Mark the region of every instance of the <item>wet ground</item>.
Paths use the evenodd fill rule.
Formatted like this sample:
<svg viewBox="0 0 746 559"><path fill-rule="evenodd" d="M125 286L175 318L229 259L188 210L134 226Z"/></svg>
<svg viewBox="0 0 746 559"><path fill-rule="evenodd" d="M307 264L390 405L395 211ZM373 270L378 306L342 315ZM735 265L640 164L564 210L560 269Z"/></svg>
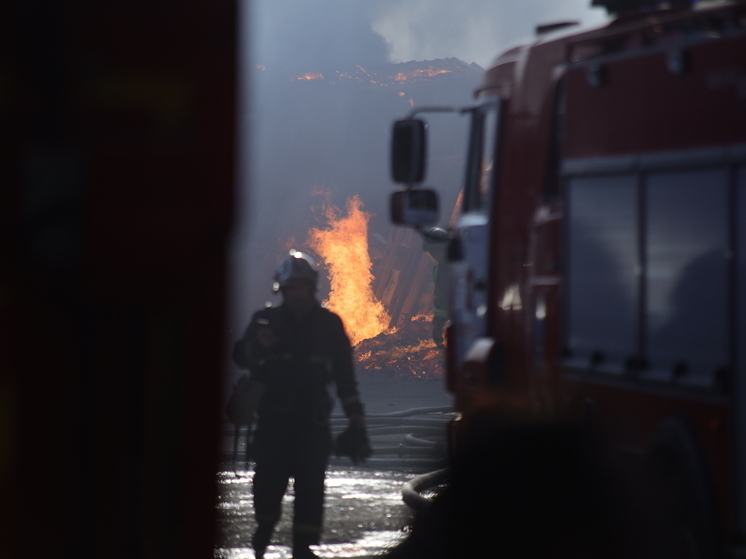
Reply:
<svg viewBox="0 0 746 559"><path fill-rule="evenodd" d="M335 558L371 557L382 554L405 537L411 511L402 501L402 486L414 477L443 466L443 434L445 422L450 418L451 397L444 390L442 380L402 379L379 378L360 378L360 390L369 418L369 431L375 456L362 467L352 467L347 459L333 459L327 475L323 543L314 550L320 557ZM249 539L255 527L252 505L250 464L232 462L233 439L226 430L224 468L218 473L220 542L215 554L216 559L247 559L253 557ZM283 514L273 543L265 556L269 559L291 558L292 484L284 499ZM395 414L413 409L416 413L402 417ZM343 428L344 421L339 419L337 429Z"/></svg>
<svg viewBox="0 0 746 559"><path fill-rule="evenodd" d="M402 503L401 492L402 485L417 474L410 472L380 471L342 467L335 467L328 472L326 485L327 491L325 506L325 529L322 545L314 549L320 557L338 558L367 557L378 555L393 546L405 536L404 530L410 517L410 510ZM250 536L255 527L252 510L251 487L251 471L237 471L224 471L219 474L220 492L220 528L223 540L214 557L221 559L247 559L254 556L250 546ZM291 554L292 504L292 487L284 498L283 513L272 545L265 556L269 558L289 558Z"/></svg>

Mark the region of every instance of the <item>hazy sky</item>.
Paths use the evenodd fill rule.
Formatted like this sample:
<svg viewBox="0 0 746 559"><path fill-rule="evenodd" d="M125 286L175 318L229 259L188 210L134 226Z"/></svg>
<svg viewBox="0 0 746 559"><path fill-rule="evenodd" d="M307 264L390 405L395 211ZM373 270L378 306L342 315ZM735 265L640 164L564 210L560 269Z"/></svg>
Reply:
<svg viewBox="0 0 746 559"><path fill-rule="evenodd" d="M500 51L525 38L531 37L537 24L566 20L577 20L589 25L605 21L605 10L590 9L590 0L463 0L456 2L449 0L380 0L372 22L373 29L385 38L390 60L396 62L454 56L468 62L476 62L485 68Z"/></svg>
<svg viewBox="0 0 746 559"><path fill-rule="evenodd" d="M537 24L570 19L593 25L605 20L604 10L590 8L590 0L431 0L253 0L251 15L253 59L269 68L307 71L324 67L339 67L346 64L371 64L452 57L487 66L501 50L532 35Z"/></svg>

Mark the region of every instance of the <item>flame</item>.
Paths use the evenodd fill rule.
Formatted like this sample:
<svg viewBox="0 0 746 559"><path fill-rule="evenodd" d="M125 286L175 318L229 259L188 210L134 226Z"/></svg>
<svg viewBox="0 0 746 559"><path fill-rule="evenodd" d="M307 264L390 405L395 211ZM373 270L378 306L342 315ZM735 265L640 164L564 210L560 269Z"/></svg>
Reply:
<svg viewBox="0 0 746 559"><path fill-rule="evenodd" d="M400 72L396 73L391 77L396 81L401 82L414 80L427 77L428 79L440 74L451 73L453 72L450 70L434 68L432 65L427 68L425 69L418 69L408 73Z"/></svg>
<svg viewBox="0 0 746 559"><path fill-rule="evenodd" d="M327 202L328 202L332 192L322 186L316 185L312 185L310 193L312 197L324 197Z"/></svg>
<svg viewBox="0 0 746 559"><path fill-rule="evenodd" d="M422 314L417 315L413 316L409 319L413 322L423 320L427 320L432 321L433 317L433 315L432 314L428 315Z"/></svg>
<svg viewBox="0 0 746 559"><path fill-rule="evenodd" d="M319 254L328 268L331 285L329 299L324 302L329 309L337 313L342 318L353 345L357 345L362 341L376 336L387 330L390 318L381 302L376 299L371 288L373 277L371 270L372 266L369 254L367 232L370 215L362 210L362 202L356 194L347 201L347 217L339 217L339 210L332 206L327 207L325 215L329 223L329 229L310 229L308 241L311 248Z"/></svg>
<svg viewBox="0 0 746 559"><path fill-rule="evenodd" d="M307 73L296 77L296 80L303 81L313 80L318 79L324 79L324 75L321 73Z"/></svg>
<svg viewBox="0 0 746 559"><path fill-rule="evenodd" d="M362 73L371 78L373 78L378 77L360 65L356 65L356 69L357 67Z"/></svg>
<svg viewBox="0 0 746 559"><path fill-rule="evenodd" d="M409 63L398 65L404 69L392 72L389 68L369 69L359 65L346 69L341 69L325 74L317 72L307 72L292 78L296 81L322 80L331 85L341 83L356 82L362 84L368 84L380 87L393 87L400 88L404 82L422 82L443 74L461 74L467 71L475 71L469 66L467 70L461 66L452 64L447 60L433 61L424 68L420 62L415 66ZM405 92L398 92L398 96L405 96Z"/></svg>

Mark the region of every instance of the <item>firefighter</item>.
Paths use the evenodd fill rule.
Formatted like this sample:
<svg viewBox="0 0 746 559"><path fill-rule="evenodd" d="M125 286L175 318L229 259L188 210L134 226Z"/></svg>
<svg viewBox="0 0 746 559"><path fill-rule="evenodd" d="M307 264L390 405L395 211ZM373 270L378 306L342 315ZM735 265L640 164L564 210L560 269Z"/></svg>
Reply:
<svg viewBox="0 0 746 559"><path fill-rule="evenodd" d="M443 338L443 330L448 319L448 279L447 270L445 266L448 244L450 237L447 231L438 227L434 227L423 233L423 248L436 264L433 271L434 289L434 310L432 335L435 343L440 348L444 347Z"/></svg>
<svg viewBox="0 0 746 559"><path fill-rule="evenodd" d="M325 472L333 444L328 418L334 403L326 387L333 382L343 409L350 422L349 427L338 439L338 454L347 455L356 463L365 460L370 454L366 431L363 405L359 398L353 367L351 345L339 316L321 306L316 298L317 272L313 259L305 253L290 250L290 255L280 265L275 276L274 290L282 292L283 302L280 306L266 308L255 313L242 339L236 343L232 357L238 366L248 369L257 401L257 423L252 450L255 467L253 482L254 505L257 528L251 540L257 558L262 558L281 514L281 503L290 478L294 478L293 559L316 558L309 546L318 544L322 528Z"/></svg>

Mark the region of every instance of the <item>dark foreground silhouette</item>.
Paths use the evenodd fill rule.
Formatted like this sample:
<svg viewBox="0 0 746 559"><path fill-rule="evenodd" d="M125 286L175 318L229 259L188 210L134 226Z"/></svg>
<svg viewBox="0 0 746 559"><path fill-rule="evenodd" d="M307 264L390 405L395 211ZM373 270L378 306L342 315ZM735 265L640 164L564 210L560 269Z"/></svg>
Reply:
<svg viewBox="0 0 746 559"><path fill-rule="evenodd" d="M566 558L655 558L683 556L674 547L662 544L666 530L649 487L623 480L614 461L595 435L582 425L574 422L541 422L483 418L462 445L454 458L449 481L428 509L415 517L409 538L386 555L388 559L495 557L527 559Z"/></svg>

